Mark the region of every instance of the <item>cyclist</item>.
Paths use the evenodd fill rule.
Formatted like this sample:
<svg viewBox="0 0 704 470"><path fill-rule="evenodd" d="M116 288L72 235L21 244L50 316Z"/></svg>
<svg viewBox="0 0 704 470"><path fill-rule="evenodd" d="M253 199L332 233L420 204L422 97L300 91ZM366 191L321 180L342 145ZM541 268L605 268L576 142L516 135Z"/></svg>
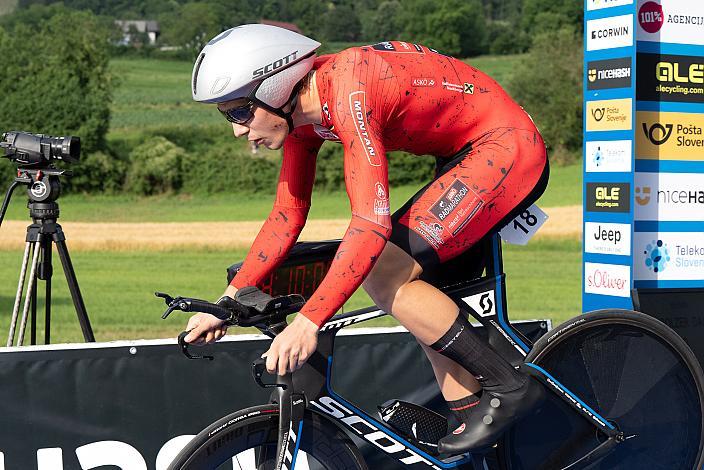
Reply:
<svg viewBox="0 0 704 470"><path fill-rule="evenodd" d="M274 206L256 238L240 270L219 302L228 302L239 288L261 284L286 256L304 226L310 204L317 152L325 140L339 141L344 147L344 175L352 212L351 221L327 275L303 309L265 353L268 371L283 374L301 367L317 347L317 331L362 284L376 304L399 320L418 340L428 356L448 405L463 424L439 442L440 453L456 453L490 447L508 426L536 405L542 395L541 385L511 366L474 332L466 317L452 300L436 288L418 278L423 270L458 256L491 231L509 222L522 202L543 189L549 171L544 142L529 116L490 78L473 67L422 45L397 41L352 48L330 55L315 57L319 43L301 35L271 26L254 24L236 27L219 34L204 47L193 68L192 87L194 101L213 103L232 124L234 135L273 149L283 148L283 160ZM436 177L391 216L390 212L386 151L397 150L437 157ZM198 344L215 341L225 334L226 326L213 316L198 313L189 320L186 341Z"/></svg>

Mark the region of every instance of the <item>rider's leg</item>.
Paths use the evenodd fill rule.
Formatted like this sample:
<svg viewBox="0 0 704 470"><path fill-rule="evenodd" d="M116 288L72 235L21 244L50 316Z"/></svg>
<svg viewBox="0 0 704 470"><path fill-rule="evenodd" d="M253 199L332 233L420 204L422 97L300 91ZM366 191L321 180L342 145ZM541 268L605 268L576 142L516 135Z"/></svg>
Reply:
<svg viewBox="0 0 704 470"><path fill-rule="evenodd" d="M465 316L460 314L458 306L446 295L438 289L418 278L422 270L419 264L403 250L392 243L388 243L364 283L364 287L376 304L399 320L420 342L458 364L471 373L464 377L467 382L462 384L469 392L477 390L477 383L471 375L481 376L481 387L503 392L519 389L525 382L525 376L519 373L482 339L473 330ZM452 387L452 382L448 382L448 387ZM447 374L450 370L442 370Z"/></svg>
<svg viewBox="0 0 704 470"><path fill-rule="evenodd" d="M428 332L434 322L451 323L457 315L457 306L441 292L433 288L437 292L441 294L440 301L441 305L429 298L429 304L415 310L420 313L433 311L432 315L418 315L418 319L409 318L405 311L395 312L390 299L401 286L416 281L422 272L420 265L406 253L392 243L388 243L372 271L366 279L363 286L378 306L391 314L418 339L431 364L444 398L447 402L465 398L480 391L481 387L473 375L460 365L430 348L427 344L432 344L434 334ZM418 281L421 289L428 285L422 281Z"/></svg>
<svg viewBox="0 0 704 470"><path fill-rule="evenodd" d="M508 424L531 408L539 398L538 384L527 380L527 376L517 371L486 342L479 337L454 302L438 289L417 278L423 270L414 259L393 243L388 243L364 284L365 289L379 307L393 314L420 342L460 365L474 376L479 376L484 392L490 395L473 408L482 415L481 421L471 428L463 424L455 434L441 440L439 451L453 453L486 447L493 444ZM440 373L436 371L440 384L451 373L446 363L436 362ZM468 385L459 382L467 391L477 390L473 378ZM451 387L451 382L446 382L446 386Z"/></svg>

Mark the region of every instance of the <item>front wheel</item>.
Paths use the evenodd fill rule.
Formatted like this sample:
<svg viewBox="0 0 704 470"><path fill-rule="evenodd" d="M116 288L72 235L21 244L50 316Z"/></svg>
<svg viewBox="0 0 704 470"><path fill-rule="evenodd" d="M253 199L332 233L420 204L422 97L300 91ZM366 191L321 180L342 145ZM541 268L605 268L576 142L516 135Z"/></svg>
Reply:
<svg viewBox="0 0 704 470"><path fill-rule="evenodd" d="M276 453L278 434L279 409L277 405L262 405L239 411L220 419L201 432L180 452L169 466L167 470L274 470L276 463ZM348 437L335 426L315 413L306 411L300 441L300 448L295 465L296 470L368 470L360 452Z"/></svg>
<svg viewBox="0 0 704 470"><path fill-rule="evenodd" d="M681 337L661 322L642 313L619 310L603 310L579 316L564 323L540 339L525 360L541 366L598 413L622 431L626 439L599 461L589 466L590 470L672 469L693 470L702 468L703 454L704 387L701 368L696 358ZM515 425L501 442L499 451L505 470L562 469L604 441L604 435L585 419L552 393L546 404Z"/></svg>

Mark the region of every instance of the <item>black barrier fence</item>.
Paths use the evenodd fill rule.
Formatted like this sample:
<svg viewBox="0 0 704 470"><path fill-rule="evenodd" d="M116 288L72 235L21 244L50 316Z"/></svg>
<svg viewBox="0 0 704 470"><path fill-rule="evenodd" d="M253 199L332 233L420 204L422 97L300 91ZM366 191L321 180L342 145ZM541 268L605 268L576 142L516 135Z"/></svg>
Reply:
<svg viewBox="0 0 704 470"><path fill-rule="evenodd" d="M115 470L162 470L194 434L216 419L230 412L267 401L270 393L257 387L250 376L250 364L263 353L268 343L262 335L227 336L223 341L202 350L215 356L214 361L184 359L173 340L49 346L0 349L1 414L0 439L0 470ZM340 334L335 348L334 390L366 411L375 413L377 405L392 397L423 404L441 412L446 412L429 364L411 336L400 329L358 329ZM359 442L371 469L398 469L394 462ZM518 329L531 340L547 332L548 321L518 322Z"/></svg>

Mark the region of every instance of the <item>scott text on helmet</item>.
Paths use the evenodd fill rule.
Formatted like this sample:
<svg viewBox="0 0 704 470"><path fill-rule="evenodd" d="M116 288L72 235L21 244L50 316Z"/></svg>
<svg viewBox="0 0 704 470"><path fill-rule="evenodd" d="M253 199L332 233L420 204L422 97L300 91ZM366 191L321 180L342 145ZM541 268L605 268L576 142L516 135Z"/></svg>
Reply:
<svg viewBox="0 0 704 470"><path fill-rule="evenodd" d="M285 65L288 65L291 61L296 59L298 51L295 51L290 54L267 65L254 70L252 78L257 78L262 77L267 74Z"/></svg>

